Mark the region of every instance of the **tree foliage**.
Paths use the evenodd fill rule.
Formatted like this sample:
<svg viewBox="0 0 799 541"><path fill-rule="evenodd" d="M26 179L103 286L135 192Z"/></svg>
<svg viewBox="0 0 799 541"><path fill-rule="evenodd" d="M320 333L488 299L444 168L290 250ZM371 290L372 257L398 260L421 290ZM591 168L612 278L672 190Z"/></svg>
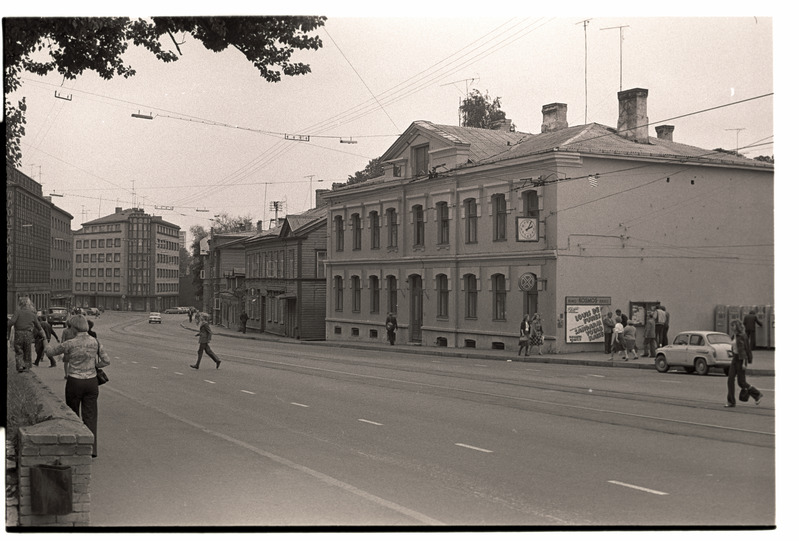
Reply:
<svg viewBox="0 0 799 541"><path fill-rule="evenodd" d="M326 17L306 16L280 17L155 17L148 20L119 17L39 18L3 18L4 95L8 95L19 88L23 71L44 76L55 70L66 79L74 80L86 70L94 71L106 80L119 75L126 78L135 75L135 69L124 62L122 56L130 44L143 47L164 62L176 61L182 53L175 35L190 34L211 51L219 52L231 46L237 49L258 69L262 77L271 82L281 81L281 75L290 76L310 73L310 65L290 61L294 51L307 49L318 50L322 45L321 38L308 34L324 24ZM19 167L21 157L19 141L24 132L24 97L15 107L5 98L6 118L7 160Z"/></svg>
<svg viewBox="0 0 799 541"><path fill-rule="evenodd" d="M357 172L353 175L348 175L348 179L347 184L354 184L366 181L372 178L380 177L385 173L380 159L379 157L369 161L366 167L362 170Z"/></svg>
<svg viewBox="0 0 799 541"><path fill-rule="evenodd" d="M459 112L461 117L461 125L467 127L484 128L489 129L494 127L499 123L506 120L506 113L501 110L501 98L497 97L492 100L487 91L484 95L478 89L473 89L471 93L464 99L459 108Z"/></svg>

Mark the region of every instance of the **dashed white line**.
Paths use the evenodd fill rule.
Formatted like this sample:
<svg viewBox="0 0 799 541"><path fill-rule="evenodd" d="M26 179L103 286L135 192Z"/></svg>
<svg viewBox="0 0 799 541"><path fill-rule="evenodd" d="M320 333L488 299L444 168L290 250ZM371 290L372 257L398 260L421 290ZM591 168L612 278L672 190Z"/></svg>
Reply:
<svg viewBox="0 0 799 541"><path fill-rule="evenodd" d="M304 404L293 402L292 402L289 404L305 408L309 408L310 406Z"/></svg>
<svg viewBox="0 0 799 541"><path fill-rule="evenodd" d="M160 368L156 366L151 366L152 369L156 369L156 370Z"/></svg>
<svg viewBox="0 0 799 541"><path fill-rule="evenodd" d="M599 375L591 374L589 376L598 378L602 378L606 377L603 375Z"/></svg>
<svg viewBox="0 0 799 541"><path fill-rule="evenodd" d="M473 366L480 367L487 367L487 365L481 364L476 364Z"/></svg>
<svg viewBox="0 0 799 541"><path fill-rule="evenodd" d="M174 372L174 374L179 375L184 375L183 373L179 372Z"/></svg>
<svg viewBox="0 0 799 541"><path fill-rule="evenodd" d="M203 380L206 382L211 384L215 384L216 382L209 380Z"/></svg>
<svg viewBox="0 0 799 541"><path fill-rule="evenodd" d="M138 361L131 361L132 364L139 364Z"/></svg>
<svg viewBox="0 0 799 541"><path fill-rule="evenodd" d="M491 450L481 448L461 443L456 443L455 445L474 450L479 451L485 453L493 453L493 451Z"/></svg>
<svg viewBox="0 0 799 541"><path fill-rule="evenodd" d="M241 392L252 395L255 395L256 393L246 390L240 390Z"/></svg>
<svg viewBox="0 0 799 541"><path fill-rule="evenodd" d="M633 489L642 491L657 495L668 495L668 493L655 490L630 484L625 483L618 481L612 480L608 480L609 483L618 485Z"/></svg>
<svg viewBox="0 0 799 541"><path fill-rule="evenodd" d="M383 426L383 424L378 422L372 421L365 419L358 419L358 421L378 426Z"/></svg>

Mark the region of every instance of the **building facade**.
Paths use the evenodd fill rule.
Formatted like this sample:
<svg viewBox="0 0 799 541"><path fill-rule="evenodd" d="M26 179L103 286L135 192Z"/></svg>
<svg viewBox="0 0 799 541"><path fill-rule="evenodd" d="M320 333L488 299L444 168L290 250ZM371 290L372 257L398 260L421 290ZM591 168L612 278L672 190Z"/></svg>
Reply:
<svg viewBox="0 0 799 541"><path fill-rule="evenodd" d="M317 208L298 215L288 215L279 225L245 240L246 286L245 304L248 317L248 329L304 340L321 340L325 338L325 323L326 284L324 264L327 248L327 211L323 208Z"/></svg>
<svg viewBox="0 0 799 541"><path fill-rule="evenodd" d="M71 245L68 241L72 216L56 206L42 193L42 185L15 168L6 165L7 243L7 312L13 313L20 295L29 297L38 310L45 310L55 302L64 302L69 299L63 293L69 290L71 270Z"/></svg>
<svg viewBox="0 0 799 541"><path fill-rule="evenodd" d="M325 198L329 204L327 339L354 341L384 340L386 312L397 313L399 343L517 350L520 319L526 314L541 314L549 352L603 350L602 314L620 309L642 328L648 307L662 303L671 315L671 332L692 328L714 329L714 308L719 304L774 305L773 165L727 153L710 151L674 142L672 126L657 126L658 138L648 137L647 89L620 91L618 128L594 124L568 127L565 104L546 104L540 134L446 126L415 121L382 157L384 176L359 184L336 186Z"/></svg>
<svg viewBox="0 0 799 541"><path fill-rule="evenodd" d="M256 233L252 231L241 231L233 233L213 233L207 238L208 252L204 262L203 281L203 311L209 314L213 323L228 328L238 329L240 315L245 309L245 263L244 240Z"/></svg>
<svg viewBox="0 0 799 541"><path fill-rule="evenodd" d="M145 311L160 311L166 308L177 306L179 290L179 226L166 222L159 216L152 216L137 208L124 209L117 207L114 214L84 223L82 228L74 233L74 263L75 271L73 291L76 306L95 307L112 310Z"/></svg>

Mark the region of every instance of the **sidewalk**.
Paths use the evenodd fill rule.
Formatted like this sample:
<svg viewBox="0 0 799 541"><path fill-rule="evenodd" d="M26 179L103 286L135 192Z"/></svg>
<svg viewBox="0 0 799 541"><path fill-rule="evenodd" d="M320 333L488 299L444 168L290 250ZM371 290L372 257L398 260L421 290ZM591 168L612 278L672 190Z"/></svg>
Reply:
<svg viewBox="0 0 799 541"><path fill-rule="evenodd" d="M450 357L502 361L581 365L594 366L617 367L654 370L654 358L640 358L636 360L623 361L619 359L611 362L608 355L603 352L555 353L545 353L540 356L533 353L528 357L516 355L516 351L504 350L482 350L467 348L460 348L399 344L392 346L385 342L377 340L370 342L358 342L302 341L286 337L251 331L246 334L214 324L212 328L214 334L242 339L295 344L305 346L313 346L382 351ZM753 363L747 369L747 374L763 376L775 376L775 349L758 349L753 352ZM196 324L185 321L180 323L184 329L196 331Z"/></svg>

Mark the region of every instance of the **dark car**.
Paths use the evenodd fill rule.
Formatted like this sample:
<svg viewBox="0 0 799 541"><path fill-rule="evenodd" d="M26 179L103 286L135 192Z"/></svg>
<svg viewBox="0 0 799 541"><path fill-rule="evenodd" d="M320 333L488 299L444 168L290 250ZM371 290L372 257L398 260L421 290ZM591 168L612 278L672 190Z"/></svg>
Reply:
<svg viewBox="0 0 799 541"><path fill-rule="evenodd" d="M65 307L61 307L53 306L48 309L47 314L47 321L50 325L54 327L58 325L66 327L66 323L68 316L68 312Z"/></svg>

